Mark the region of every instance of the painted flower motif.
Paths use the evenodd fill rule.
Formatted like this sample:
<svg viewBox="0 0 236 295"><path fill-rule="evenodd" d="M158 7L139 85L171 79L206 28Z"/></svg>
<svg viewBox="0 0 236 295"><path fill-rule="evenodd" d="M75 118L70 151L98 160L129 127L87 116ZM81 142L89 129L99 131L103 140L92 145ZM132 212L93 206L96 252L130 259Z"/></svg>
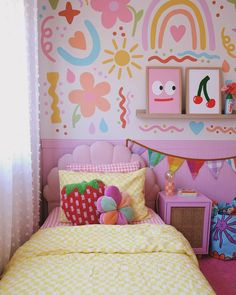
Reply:
<svg viewBox="0 0 236 295"><path fill-rule="evenodd" d="M71 102L80 106L80 110L81 114L85 117L89 117L93 115L95 112L96 108L100 109L100 110L105 112L109 110L110 108L110 104L107 99L102 97L110 92L110 84L106 82L102 82L95 85L93 84L95 83L93 75L90 73L86 72L80 75L80 83L83 89L78 89L74 90L69 93L69 99Z"/></svg>
<svg viewBox="0 0 236 295"><path fill-rule="evenodd" d="M91 7L95 10L103 13L101 17L102 23L105 28L110 28L114 26L117 20L118 19L119 19L123 22L127 23L131 21L132 21L132 14L127 5L130 1L131 0L91 0Z"/></svg>
<svg viewBox="0 0 236 295"><path fill-rule="evenodd" d="M236 82L235 82L228 84L222 87L221 90L221 91L227 93L225 94L229 94L236 99Z"/></svg>
<svg viewBox="0 0 236 295"><path fill-rule="evenodd" d="M220 217L219 218L218 216L216 221L212 221L211 231L212 235L214 241L219 241L219 247L222 248L223 242L228 240L231 243L236 245L235 234L236 234L236 230L235 225L236 227L236 221L231 222L233 219L233 215L229 215L225 214L221 215L219 214Z"/></svg>

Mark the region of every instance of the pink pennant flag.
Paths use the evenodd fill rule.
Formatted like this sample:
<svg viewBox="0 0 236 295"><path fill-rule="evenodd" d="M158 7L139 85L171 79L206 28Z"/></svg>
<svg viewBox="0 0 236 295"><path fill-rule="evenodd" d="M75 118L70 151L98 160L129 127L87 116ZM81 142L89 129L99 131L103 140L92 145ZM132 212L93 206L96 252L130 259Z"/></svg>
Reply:
<svg viewBox="0 0 236 295"><path fill-rule="evenodd" d="M173 172L174 173L179 169L185 160L185 159L180 158L176 157L168 156L168 158L169 170Z"/></svg>
<svg viewBox="0 0 236 295"><path fill-rule="evenodd" d="M207 161L207 164L210 171L214 178L217 179L219 175L220 171L223 166L224 162L224 160L215 160L213 161Z"/></svg>
<svg viewBox="0 0 236 295"><path fill-rule="evenodd" d="M187 163L193 179L195 179L197 176L201 168L205 162L206 161L200 160L187 160Z"/></svg>

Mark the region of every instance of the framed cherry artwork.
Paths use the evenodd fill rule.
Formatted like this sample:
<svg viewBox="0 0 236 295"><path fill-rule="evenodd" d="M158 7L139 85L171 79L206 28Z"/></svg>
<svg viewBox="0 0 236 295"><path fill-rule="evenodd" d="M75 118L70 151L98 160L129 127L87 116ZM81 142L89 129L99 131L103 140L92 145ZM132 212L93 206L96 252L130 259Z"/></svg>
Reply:
<svg viewBox="0 0 236 295"><path fill-rule="evenodd" d="M187 68L186 71L186 114L221 114L222 109L221 108L221 97L222 75L220 68L205 67L203 68Z"/></svg>
<svg viewBox="0 0 236 295"><path fill-rule="evenodd" d="M182 84L181 67L146 67L147 89L147 109L149 114L181 114L182 108Z"/></svg>

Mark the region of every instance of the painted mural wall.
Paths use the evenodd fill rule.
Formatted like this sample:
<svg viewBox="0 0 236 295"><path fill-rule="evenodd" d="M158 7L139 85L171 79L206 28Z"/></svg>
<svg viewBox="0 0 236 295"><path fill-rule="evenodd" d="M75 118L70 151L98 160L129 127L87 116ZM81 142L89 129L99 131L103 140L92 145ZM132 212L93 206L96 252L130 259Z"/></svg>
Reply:
<svg viewBox="0 0 236 295"><path fill-rule="evenodd" d="M236 140L236 125L234 120L188 119L141 119L136 116L136 109L145 109L147 95L146 67L154 66L169 67L182 67L182 73L183 107L185 103L185 68L190 67L220 67L223 74L223 84L236 80L236 0L218 0L214 1L202 0L172 0L168 1L156 0L76 0L67 1L61 0L40 0L38 5L39 31L40 85L41 107L41 139L124 139L129 137L134 139L211 140Z"/></svg>

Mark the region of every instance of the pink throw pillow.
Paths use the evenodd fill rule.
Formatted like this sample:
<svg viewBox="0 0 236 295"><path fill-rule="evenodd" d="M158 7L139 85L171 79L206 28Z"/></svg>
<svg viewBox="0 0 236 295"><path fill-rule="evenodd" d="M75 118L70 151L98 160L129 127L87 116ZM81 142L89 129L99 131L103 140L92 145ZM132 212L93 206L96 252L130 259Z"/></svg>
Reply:
<svg viewBox="0 0 236 295"><path fill-rule="evenodd" d="M67 170L72 171L91 172L100 172L119 173L125 173L132 172L136 171L140 169L140 164L137 160L133 162L111 163L112 164L79 164L75 163L67 165L66 168Z"/></svg>

